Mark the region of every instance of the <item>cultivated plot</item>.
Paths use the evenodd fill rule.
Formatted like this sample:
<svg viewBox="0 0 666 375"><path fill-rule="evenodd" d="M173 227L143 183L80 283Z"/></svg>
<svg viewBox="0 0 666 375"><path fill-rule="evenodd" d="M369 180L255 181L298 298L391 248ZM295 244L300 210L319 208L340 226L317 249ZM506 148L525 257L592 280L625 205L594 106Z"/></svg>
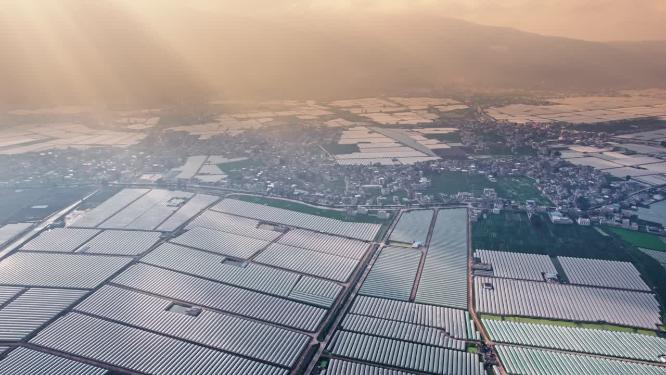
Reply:
<svg viewBox="0 0 666 375"><path fill-rule="evenodd" d="M584 375L603 374L659 375L664 375L666 371L663 367L603 358L537 349L517 347L505 345L497 345L497 351L508 374L515 375L548 375L560 373L580 374Z"/></svg>
<svg viewBox="0 0 666 375"><path fill-rule="evenodd" d="M558 257L559 264L561 264L569 282L573 284L596 286L620 289L626 289L650 292L649 286L642 279L639 272L631 262L623 262L594 259L563 257Z"/></svg>
<svg viewBox="0 0 666 375"><path fill-rule="evenodd" d="M467 209L440 209L438 213L433 229L416 295L415 302L458 308L467 310L467 283L469 251L468 246L468 228ZM446 288L441 287L446 284Z"/></svg>
<svg viewBox="0 0 666 375"><path fill-rule="evenodd" d="M474 281L476 309L480 312L498 315L528 316L552 319L595 322L605 322L621 325L645 328L655 330L661 323L660 306L653 294L641 292L558 284L484 277L476 277Z"/></svg>
<svg viewBox="0 0 666 375"><path fill-rule="evenodd" d="M422 255L421 251L413 249L398 247L384 247L371 269L362 286L359 293L370 296L389 298L406 301L410 300L412 292Z"/></svg>
<svg viewBox="0 0 666 375"><path fill-rule="evenodd" d="M434 210L412 210L403 212L400 217L389 238L390 241L412 244L418 243L425 246L431 222L434 215Z"/></svg>
<svg viewBox="0 0 666 375"><path fill-rule="evenodd" d="M490 336L495 342L553 349L567 351L655 362L660 362L660 358L666 350L666 339L655 336L627 332L605 331L607 330L559 326L551 324L538 324L515 322L490 319L484 319L483 324Z"/></svg>
<svg viewBox="0 0 666 375"><path fill-rule="evenodd" d="M557 275L558 272L549 256L545 255L537 254L518 253L477 249L474 253L474 257L479 260L480 265L490 265L490 271L483 270L483 275L504 278L542 281L546 281L546 275Z"/></svg>

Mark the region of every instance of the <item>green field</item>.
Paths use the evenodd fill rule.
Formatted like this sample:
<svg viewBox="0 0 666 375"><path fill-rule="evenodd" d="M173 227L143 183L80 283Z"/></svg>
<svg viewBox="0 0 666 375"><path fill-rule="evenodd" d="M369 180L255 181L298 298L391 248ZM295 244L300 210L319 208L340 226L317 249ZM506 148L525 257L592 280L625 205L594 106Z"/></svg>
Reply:
<svg viewBox="0 0 666 375"><path fill-rule="evenodd" d="M526 213L518 212L504 211L498 215L488 214L486 219L481 218L478 222L473 224L473 244L474 248L545 254L556 256L588 257L593 258L619 260L628 260L625 250L621 243L612 237L603 236L591 227L587 227L576 225L553 225L545 215L534 215L530 222Z"/></svg>
<svg viewBox="0 0 666 375"><path fill-rule="evenodd" d="M625 261L632 262L648 285L652 287L663 306L666 302L666 278L663 273L663 268L659 263L630 244L615 236L604 236L592 227L576 225L556 225L551 223L545 215L534 215L530 222L526 213L508 211L504 211L498 215L487 214L487 219L480 218L472 227L472 246L476 249L484 249L530 253L546 254L552 256L563 256Z"/></svg>
<svg viewBox="0 0 666 375"><path fill-rule="evenodd" d="M470 192L478 195L482 194L484 188L494 188L499 197L522 202L529 199L533 199L540 204L551 205L550 201L539 192L535 187L532 180L526 177L499 177L496 182L490 181L486 176L461 172L442 172L444 173L431 175L431 185L427 190L428 193L433 194L437 193L454 194L460 192Z"/></svg>
<svg viewBox="0 0 666 375"><path fill-rule="evenodd" d="M445 112L443 112L439 113L440 120L441 119L461 119L474 117L475 113L474 109L470 108L466 108L468 109L461 109Z"/></svg>
<svg viewBox="0 0 666 375"><path fill-rule="evenodd" d="M531 199L535 200L538 204L551 205L552 203L535 188L534 183L530 178L524 177L502 177L498 179L495 189L498 195L503 198L524 202L526 200Z"/></svg>
<svg viewBox="0 0 666 375"><path fill-rule="evenodd" d="M462 140L459 132L454 132L442 134L426 134L425 137L429 139L434 139L447 143L447 142L456 143L460 143Z"/></svg>
<svg viewBox="0 0 666 375"><path fill-rule="evenodd" d="M327 144L322 146L330 153L334 155L355 153L360 151L359 147L355 144L342 144L333 143Z"/></svg>
<svg viewBox="0 0 666 375"><path fill-rule="evenodd" d="M224 172L230 172L241 169L246 168L259 167L264 165L260 161L249 159L245 159L243 160L235 161L233 162L223 163L216 165Z"/></svg>
<svg viewBox="0 0 666 375"><path fill-rule="evenodd" d="M666 242L664 242L660 236L652 234L612 227L604 227L604 231L613 233L617 235L625 241L636 247L646 248L661 251L666 251Z"/></svg>

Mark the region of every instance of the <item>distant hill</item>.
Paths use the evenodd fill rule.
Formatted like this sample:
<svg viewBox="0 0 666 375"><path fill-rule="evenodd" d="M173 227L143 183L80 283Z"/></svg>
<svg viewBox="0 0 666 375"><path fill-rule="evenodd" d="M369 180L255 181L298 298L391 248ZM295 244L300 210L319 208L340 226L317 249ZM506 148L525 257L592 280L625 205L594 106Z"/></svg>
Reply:
<svg viewBox="0 0 666 375"><path fill-rule="evenodd" d="M0 47L4 50L0 63L0 103L16 105L38 105L87 101L150 104L163 104L200 96L271 98L334 98L389 94L453 87L463 88L590 91L629 88L666 87L666 42L601 43L538 35L507 28L489 27L448 18L414 14L382 16L378 18L350 17L255 18L193 12L178 15L181 22L175 31L154 30L105 2L83 2L73 16L78 28L64 26L52 35L61 44L47 49L40 37L24 25L9 25L0 18Z"/></svg>

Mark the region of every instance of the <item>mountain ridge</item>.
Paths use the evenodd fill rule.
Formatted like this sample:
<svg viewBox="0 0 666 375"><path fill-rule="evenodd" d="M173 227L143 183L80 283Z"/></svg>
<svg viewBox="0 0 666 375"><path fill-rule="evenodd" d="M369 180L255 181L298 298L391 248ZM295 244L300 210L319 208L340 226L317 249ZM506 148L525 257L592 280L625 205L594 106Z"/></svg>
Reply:
<svg viewBox="0 0 666 375"><path fill-rule="evenodd" d="M534 34L506 27L486 26L452 18L420 14L390 15L366 19L362 15L352 16L258 18L191 12L179 15L183 22L178 32L152 29L107 3L106 7L84 6L75 13L79 29L56 30L55 37L63 41L60 56L38 45L38 36L31 29L5 30L0 24L0 43L8 53L0 63L0 101L13 105L34 105L90 102L152 104L164 104L211 96L233 98L324 98L390 95L410 91L425 91L446 88L532 90L566 92L595 91L635 88L666 87L666 42L597 42ZM76 68L66 67L61 56L77 64ZM103 16L104 22L93 22Z"/></svg>

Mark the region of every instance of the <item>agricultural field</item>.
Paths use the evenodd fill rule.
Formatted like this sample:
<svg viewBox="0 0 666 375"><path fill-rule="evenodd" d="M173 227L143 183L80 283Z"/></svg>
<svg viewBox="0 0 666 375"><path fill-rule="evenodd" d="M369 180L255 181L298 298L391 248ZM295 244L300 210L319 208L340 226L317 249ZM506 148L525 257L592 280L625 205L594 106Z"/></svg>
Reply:
<svg viewBox="0 0 666 375"><path fill-rule="evenodd" d="M655 250L662 251L666 251L666 243L661 237L656 235L623 229L621 228L608 227L603 230L612 233L616 235L633 246Z"/></svg>
<svg viewBox="0 0 666 375"><path fill-rule="evenodd" d="M0 154L11 155L52 150L65 149L69 147L77 148L98 147L111 147L126 148L139 143L146 137L146 133L130 131L121 131L102 129L94 129L82 124L70 123L42 123L38 124L26 125L18 127L8 127L0 130L0 137L2 141L0 148Z"/></svg>
<svg viewBox="0 0 666 375"><path fill-rule="evenodd" d="M524 316L558 320L581 321L596 323L600 321L618 325L644 328L654 330L662 323L660 305L653 294L643 292L581 286L557 283L552 283L485 277L474 277L476 311L495 315Z"/></svg>
<svg viewBox="0 0 666 375"><path fill-rule="evenodd" d="M366 120L370 120L376 123L384 125L405 125L428 124L433 122L440 117L445 117L450 118L450 114L455 113L454 119L461 115L458 112L466 113L466 111L460 111L469 107L453 99L441 98L414 98L392 97L390 98L365 98L359 99L339 100L329 103L330 106L357 116Z"/></svg>
<svg viewBox="0 0 666 375"><path fill-rule="evenodd" d="M87 187L68 187L66 188L48 188L22 189L18 190L10 189L4 189L0 190L0 225L11 222L17 222L34 221L42 219L55 212L75 202L93 191L95 188Z"/></svg>
<svg viewBox="0 0 666 375"><path fill-rule="evenodd" d="M13 249L0 262L0 340L10 344L0 348L0 374L7 374L107 374L108 367L123 368L132 373L158 373L166 369L200 375L213 373L264 374L303 373L310 360L312 337L319 335L334 315L332 311L343 302L344 291L359 275L381 225L369 223L352 223L230 199L215 203L220 197L190 192L153 189L124 189L108 198L107 191L91 200L99 203L63 228L47 228ZM452 339L439 349L442 355L450 355L451 364L463 363L455 354L464 349L465 341ZM472 326L463 311L457 313L456 333L466 334ZM481 375L479 356L469 355L478 370L469 375ZM412 364L416 366L437 366L439 361L434 359ZM399 339L382 338L377 343L402 343ZM431 346L412 346L415 352L427 352ZM373 327L353 326L354 334Z"/></svg>
<svg viewBox="0 0 666 375"><path fill-rule="evenodd" d="M472 230L472 246L476 249L489 249L505 251L545 254L552 256L564 256L623 261L629 261L633 263L649 286L651 286L663 306L666 301L666 280L663 276L663 269L659 263L636 248L613 236L604 236L593 228L576 225L553 225L545 216L534 215L531 222L525 213L505 211L498 215L488 215L486 219L481 218L478 222L474 223Z"/></svg>
<svg viewBox="0 0 666 375"><path fill-rule="evenodd" d="M347 216L346 212L342 211L324 209L292 201L266 197L243 195L233 195L232 197L239 200L266 205L268 206L286 209L299 212L330 218L343 221L354 222L365 222L372 223L387 224L387 220L382 220L373 216L365 215L358 215L355 217L351 218Z"/></svg>
<svg viewBox="0 0 666 375"><path fill-rule="evenodd" d="M226 173L245 168L250 168L264 166L260 161L249 159L243 159L245 160L233 161L235 162L222 163L217 165L219 169Z"/></svg>
<svg viewBox="0 0 666 375"><path fill-rule="evenodd" d="M488 215L486 219L481 219L473 225L473 247L477 249L488 249L517 252L538 253L554 256L568 256L615 260L629 260L620 242L611 238L603 236L592 228L575 225L553 225L546 216L535 215L530 222L526 213L505 211L498 215Z"/></svg>
<svg viewBox="0 0 666 375"><path fill-rule="evenodd" d="M339 150L352 150L348 145L355 146L359 151L347 152L336 152L335 161L341 165L368 165L372 164L391 165L398 163L405 165L410 165L418 162L429 161L439 159L432 150L446 148L451 146L424 137L419 131L412 131L400 129L391 129L359 126L343 131L338 142Z"/></svg>
<svg viewBox="0 0 666 375"><path fill-rule="evenodd" d="M444 142L456 142L458 143L462 141L461 137L459 133L460 132L449 132L451 133L435 134L426 134L425 137L429 139L433 139Z"/></svg>
<svg viewBox="0 0 666 375"><path fill-rule="evenodd" d="M533 181L526 177L499 177L496 182L490 181L486 176L480 175L473 175L461 172L442 172L444 173L430 176L432 182L430 188L426 191L431 194L439 193L454 194L460 192L471 192L478 195L482 194L484 188L494 188L499 197L522 202L529 199L534 199L537 203L548 205L552 203L538 191L534 186Z"/></svg>
<svg viewBox="0 0 666 375"><path fill-rule="evenodd" d="M502 316L487 314L480 314L480 318L484 320L495 320L530 324L549 325L561 327L580 328L592 329L608 331L632 333L636 333L649 336L657 336L656 332L650 330L632 327L627 327L601 323L576 322L568 321L517 316Z"/></svg>
<svg viewBox="0 0 666 375"><path fill-rule="evenodd" d="M532 105L516 104L500 107L488 108L487 114L499 121L504 121L517 124L534 123L553 123L560 122L574 124L596 124L617 121L650 118L666 115L666 111L663 107L664 99L658 96L629 95L614 97L578 97L556 98L551 99L551 103L547 105Z"/></svg>
<svg viewBox="0 0 666 375"><path fill-rule="evenodd" d="M346 144L330 143L322 146L330 153L334 155L345 154L357 153L361 151L357 144Z"/></svg>

